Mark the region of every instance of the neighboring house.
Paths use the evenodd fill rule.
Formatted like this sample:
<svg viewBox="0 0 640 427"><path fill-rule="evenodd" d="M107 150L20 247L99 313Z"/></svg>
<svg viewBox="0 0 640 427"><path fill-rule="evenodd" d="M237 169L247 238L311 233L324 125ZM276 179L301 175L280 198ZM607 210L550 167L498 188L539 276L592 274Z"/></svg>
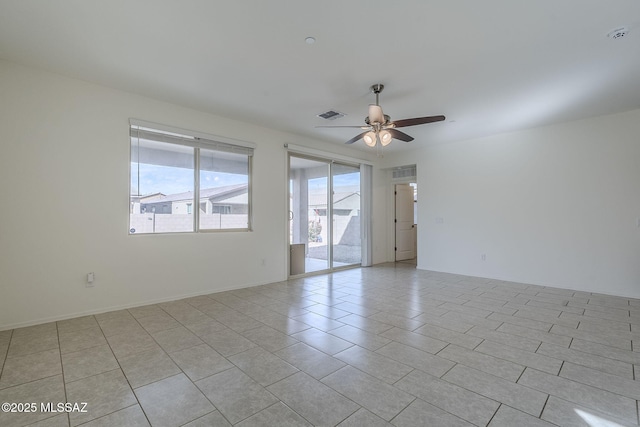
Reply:
<svg viewBox="0 0 640 427"><path fill-rule="evenodd" d="M160 199L167 196L162 193L155 193L143 196L144 195L134 194L134 190L132 188L130 199L130 214L137 214L142 213L141 206L143 204L145 205L149 203Z"/></svg>
<svg viewBox="0 0 640 427"><path fill-rule="evenodd" d="M343 186L336 188L333 194L334 201L332 206L333 214L333 228L334 244L341 245L355 246L360 245L360 188L357 186ZM314 191L309 192L308 210L309 234L309 242L314 242L318 243L327 242L327 197L326 190Z"/></svg>
<svg viewBox="0 0 640 427"><path fill-rule="evenodd" d="M202 189L200 192L199 209L206 214L246 214L248 210L248 184L238 184L214 188ZM194 195L192 191L188 192L166 195L159 193L143 196L131 196L131 202L133 209L132 213L137 214L147 213L166 214L193 214Z"/></svg>
<svg viewBox="0 0 640 427"><path fill-rule="evenodd" d="M359 186L352 186L352 188L348 187L342 187L333 193L334 202L332 207L334 215L345 216L358 216L360 209L360 191ZM327 216L327 196L325 192L321 193L310 192L309 197L309 212L310 218L312 215Z"/></svg>

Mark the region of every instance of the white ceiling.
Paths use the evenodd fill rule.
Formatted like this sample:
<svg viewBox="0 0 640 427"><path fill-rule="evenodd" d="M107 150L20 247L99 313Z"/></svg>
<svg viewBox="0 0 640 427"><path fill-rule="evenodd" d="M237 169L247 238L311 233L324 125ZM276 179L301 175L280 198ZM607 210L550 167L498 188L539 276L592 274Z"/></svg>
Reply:
<svg viewBox="0 0 640 427"><path fill-rule="evenodd" d="M640 108L640 0L452 0L448 1L402 0L395 1L219 0L0 0L0 58L217 114L340 144L358 133L359 129L315 129L316 125L361 125L374 98L368 87L377 82L385 85L380 104L393 119L446 114L448 121L402 129L417 139L409 145L395 140L387 149L397 150L418 145L453 141ZM331 123L315 116L332 108L348 115ZM615 40L605 37L609 31L624 24L630 31L626 37ZM317 38L314 45L304 43L308 35ZM361 140L352 146L370 151Z"/></svg>

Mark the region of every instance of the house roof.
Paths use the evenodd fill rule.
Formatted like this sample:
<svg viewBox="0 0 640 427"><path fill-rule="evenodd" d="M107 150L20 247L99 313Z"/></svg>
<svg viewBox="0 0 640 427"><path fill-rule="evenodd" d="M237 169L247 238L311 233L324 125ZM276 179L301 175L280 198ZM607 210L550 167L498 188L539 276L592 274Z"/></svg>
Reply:
<svg viewBox="0 0 640 427"><path fill-rule="evenodd" d="M394 119L446 114L446 122L407 128L406 132L417 139L413 144L393 143L384 150L393 151L428 144L454 141L639 108L640 42L640 1L630 0L443 1L405 0L394 2L368 0L309 2L302 1L178 2L172 0L108 1L99 2L3 0L0 15L0 58L223 116L286 131L329 143L342 144L357 133L357 129L321 129L317 125L363 125L368 105L375 100L368 87L379 82L386 86L380 97L381 107ZM331 122L316 116L331 109L347 115ZM608 31L627 25L628 35L617 39L607 38ZM350 147L371 152L361 141ZM304 42L309 35L315 38L314 45Z"/></svg>
<svg viewBox="0 0 640 427"><path fill-rule="evenodd" d="M248 184L237 184L225 186L203 189L200 190L200 200L211 199L215 199L215 202L220 202L237 196L241 194L247 194ZM157 198L152 199L149 203L163 203L193 200L193 192L187 192L172 194Z"/></svg>
<svg viewBox="0 0 640 427"><path fill-rule="evenodd" d="M166 196L162 193L161 192L157 192L155 193L138 196L132 196L138 198L140 202L145 203L146 203L161 199Z"/></svg>
<svg viewBox="0 0 640 427"><path fill-rule="evenodd" d="M334 209L360 209L360 191L353 191L351 192L335 192L333 206ZM316 194L310 194L308 204L310 208L326 209L327 205L327 199L326 195Z"/></svg>

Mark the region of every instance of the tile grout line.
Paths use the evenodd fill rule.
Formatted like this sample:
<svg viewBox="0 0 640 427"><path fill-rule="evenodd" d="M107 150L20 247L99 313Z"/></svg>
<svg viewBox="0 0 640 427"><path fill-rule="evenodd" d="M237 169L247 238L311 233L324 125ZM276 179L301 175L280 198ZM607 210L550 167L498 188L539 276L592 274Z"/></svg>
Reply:
<svg viewBox="0 0 640 427"><path fill-rule="evenodd" d="M127 382L127 384L136 401L136 402L143 414L149 425L152 425L147 414L139 400L137 395L135 391L128 378L124 372L120 363L120 360L118 359L113 351L113 349L99 323L96 318L96 321L100 327L101 330L113 357L118 365L118 368ZM132 316L136 322L142 327L142 326L134 316L130 313L127 308L127 313ZM119 410L126 409L127 408L123 408ZM115 411L111 413L119 412Z"/></svg>
<svg viewBox="0 0 640 427"><path fill-rule="evenodd" d="M64 365L62 359L62 352L60 339L59 326L57 321L56 324L56 335L58 342L58 349L60 357L60 361L62 380L64 394L65 402L70 402L68 397L64 371ZM67 413L67 421L71 426L71 421L70 414Z"/></svg>
<svg viewBox="0 0 640 427"><path fill-rule="evenodd" d="M4 355L2 361L2 365L0 365L0 380L2 379L2 375L4 372L4 366L6 363L6 359L8 358L8 354L11 344L13 338L14 330L10 330L9 339L7 344L7 348L4 353Z"/></svg>
<svg viewBox="0 0 640 427"><path fill-rule="evenodd" d="M388 421L389 424L392 424L393 419L394 420L415 402L418 398L412 395L410 395L414 397L414 399L408 404L399 412ZM453 415L452 413L451 415Z"/></svg>
<svg viewBox="0 0 640 427"><path fill-rule="evenodd" d="M501 402L500 401L498 407L495 411L487 423L487 426L489 426L496 415L497 413L504 404Z"/></svg>
<svg viewBox="0 0 640 427"><path fill-rule="evenodd" d="M214 403L209 398L199 386L195 381L191 381L190 377L189 379L191 382L211 405L215 408L215 411L219 412L224 419L231 425L233 425L233 424ZM203 380L217 374L213 374L209 376L198 380L199 381ZM220 372L217 373L220 373L225 372L231 369L233 369L233 367L224 370ZM203 417L211 413L210 411L210 413L206 414L201 417L197 418L196 420ZM194 420L193 420L186 423L187 424L191 422L196 421ZM151 422L150 425L152 426Z"/></svg>
<svg viewBox="0 0 640 427"><path fill-rule="evenodd" d="M546 397L545 402L543 406L539 416L537 417L542 420L542 414L543 414L545 410L549 400L551 396L550 394L547 394L547 399Z"/></svg>

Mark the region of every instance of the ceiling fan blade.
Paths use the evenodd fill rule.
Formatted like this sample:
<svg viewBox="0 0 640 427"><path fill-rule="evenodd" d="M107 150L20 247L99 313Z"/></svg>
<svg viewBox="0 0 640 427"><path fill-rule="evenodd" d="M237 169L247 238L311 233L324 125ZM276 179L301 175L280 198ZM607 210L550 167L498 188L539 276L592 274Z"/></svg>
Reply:
<svg viewBox="0 0 640 427"><path fill-rule="evenodd" d="M391 134L394 139L397 139L406 142L410 142L414 140L414 138L407 134L396 129L387 129L387 131Z"/></svg>
<svg viewBox="0 0 640 427"><path fill-rule="evenodd" d="M367 126L361 126L357 125L349 126L348 125L344 126L331 126L327 125L325 126L315 126L315 128L353 128L368 129L371 127Z"/></svg>
<svg viewBox="0 0 640 427"><path fill-rule="evenodd" d="M369 130L358 135L346 142L344 143L347 144L352 144L360 139L362 139L367 132L368 134Z"/></svg>
<svg viewBox="0 0 640 427"><path fill-rule="evenodd" d="M432 116L416 118L404 119L391 122L396 128L401 127L405 127L418 125L436 122L445 120L445 115L440 115L436 116Z"/></svg>
<svg viewBox="0 0 640 427"><path fill-rule="evenodd" d="M374 123L384 123L385 121L384 115L382 109L379 105L370 104L369 106L368 115L369 122L367 122L371 124Z"/></svg>

